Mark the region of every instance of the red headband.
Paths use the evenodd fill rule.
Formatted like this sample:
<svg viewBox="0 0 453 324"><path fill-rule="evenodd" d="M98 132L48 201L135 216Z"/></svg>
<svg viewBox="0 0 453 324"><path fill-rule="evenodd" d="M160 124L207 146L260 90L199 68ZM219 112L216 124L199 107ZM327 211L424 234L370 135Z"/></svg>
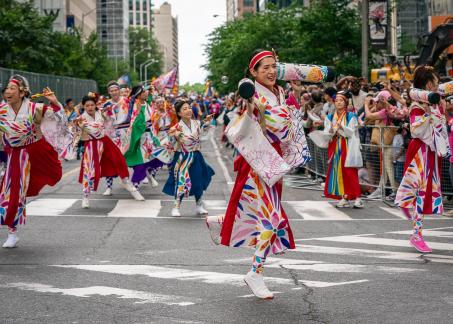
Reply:
<svg viewBox="0 0 453 324"><path fill-rule="evenodd" d="M18 86L19 88L20 86L20 84L18 80L12 79L8 81L15 84Z"/></svg>
<svg viewBox="0 0 453 324"><path fill-rule="evenodd" d="M275 57L273 52L269 51L262 51L254 56L251 60L249 64L249 69L253 69L260 60L267 57Z"/></svg>

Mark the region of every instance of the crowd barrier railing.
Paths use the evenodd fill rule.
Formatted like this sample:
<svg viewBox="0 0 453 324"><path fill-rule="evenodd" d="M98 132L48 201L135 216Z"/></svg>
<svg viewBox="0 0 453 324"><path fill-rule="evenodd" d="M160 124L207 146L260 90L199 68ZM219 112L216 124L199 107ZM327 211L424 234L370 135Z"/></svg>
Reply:
<svg viewBox="0 0 453 324"><path fill-rule="evenodd" d="M362 188L362 192L366 195L379 188L381 193L376 195L378 199L384 200L393 193L396 193L403 176L404 162L406 158L406 149L403 149L402 157L395 162L395 156L399 148L395 148L393 145L371 144L371 134L375 128L379 129L380 139L380 143L384 143L384 134L390 130L396 133L398 127L394 126L361 126L359 130L359 134L361 141L361 150L363 161L363 167L359 169L359 178ZM329 163L328 158L327 149L316 146L312 140L307 135L307 140L311 155L311 159L304 167L311 177L311 181L307 176L294 174L287 177L287 182L290 186L298 188L306 188L324 182L327 172ZM442 158L441 178L442 192L444 196L449 196L453 197L453 179L450 174L453 176L453 162L450 167L449 157ZM323 190L319 186L316 190Z"/></svg>

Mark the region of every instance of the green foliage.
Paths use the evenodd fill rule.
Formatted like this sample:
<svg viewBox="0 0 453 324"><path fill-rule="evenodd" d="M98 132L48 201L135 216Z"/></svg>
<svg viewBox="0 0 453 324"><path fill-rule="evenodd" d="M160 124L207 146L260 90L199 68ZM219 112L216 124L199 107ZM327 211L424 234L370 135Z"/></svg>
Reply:
<svg viewBox="0 0 453 324"><path fill-rule="evenodd" d="M281 10L270 10L260 14L247 16L242 19L230 22L218 28L211 33L205 51L209 62L204 66L209 72L209 78L219 92L224 93L236 90L237 82L243 77L249 61L250 56L254 50L260 48L269 49L274 48L278 54L280 61L335 66L338 73L360 75L361 65L361 32L360 19L357 10L349 7L349 1L343 0L315 0L310 2L310 7L306 8L295 6ZM223 84L219 81L224 74L229 78L228 84Z"/></svg>
<svg viewBox="0 0 453 324"><path fill-rule="evenodd" d="M180 90L184 90L184 92L188 94L192 92L194 93L203 94L205 91L205 84L200 83L196 83L192 84L187 83L179 86Z"/></svg>
<svg viewBox="0 0 453 324"><path fill-rule="evenodd" d="M84 43L77 29L71 34L52 31L53 17L41 16L30 1L20 2L13 0L0 0L0 66L7 68L19 69L34 72L68 76L86 79L93 79L97 82L100 89L104 92L106 83L110 80L116 79L121 75L129 72L128 62L111 60L107 56L107 50L100 43L96 34L92 33Z"/></svg>
<svg viewBox="0 0 453 324"><path fill-rule="evenodd" d="M130 61L130 65L133 70L134 53L136 54L135 58L136 64L135 72L132 79L138 81L140 70L140 64L144 63L151 59L156 61L148 66L146 79L149 80L160 75L162 73L163 63L163 56L160 50L158 41L154 37L152 33L145 28L135 27L130 27L129 31ZM141 72L144 73L144 68Z"/></svg>

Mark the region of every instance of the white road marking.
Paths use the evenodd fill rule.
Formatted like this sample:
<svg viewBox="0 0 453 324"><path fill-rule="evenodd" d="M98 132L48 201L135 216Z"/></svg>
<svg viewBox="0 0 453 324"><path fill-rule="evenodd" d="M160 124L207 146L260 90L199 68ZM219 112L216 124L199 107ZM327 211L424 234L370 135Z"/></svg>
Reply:
<svg viewBox="0 0 453 324"><path fill-rule="evenodd" d="M115 274L130 275L144 275L152 278L169 279L173 279L183 281L198 281L209 284L227 284L235 286L244 286L244 275L240 274L235 274L215 272L200 271L183 269L162 267L146 265L53 265L56 267L69 268L81 270L95 271ZM314 288L322 288L350 284L355 282L335 282L309 281L301 280L305 285ZM294 285L294 281L290 279L265 276L266 283L273 285Z"/></svg>
<svg viewBox="0 0 453 324"><path fill-rule="evenodd" d="M413 253L407 252L401 252L376 250L349 248L309 245L301 245L297 244L296 249L290 251L294 251L304 253L339 255L364 258L362 257L372 258L409 261L423 263L425 259L432 262L453 264L453 256L448 256L436 254L426 254L421 257L421 254L415 251Z"/></svg>
<svg viewBox="0 0 453 324"><path fill-rule="evenodd" d="M216 157L219 164L223 172L225 179L227 183L232 183L234 184L233 180L229 173L228 169L222 159L218 146L215 141L213 136L211 134L210 136L210 140L213 146ZM230 184L230 188L232 187Z"/></svg>
<svg viewBox="0 0 453 324"><path fill-rule="evenodd" d="M161 204L160 200L148 200L144 201L126 200L118 200L118 201L114 209L107 214L110 217L128 217L153 218L157 217L161 209Z"/></svg>
<svg viewBox="0 0 453 324"><path fill-rule="evenodd" d="M401 240L367 236L361 235L347 235L345 236L326 237L320 238L315 238L311 240L328 241L333 242L352 243L356 243L372 245L379 245L401 247L410 247L408 239ZM428 242L427 243L432 249L441 250L446 250L453 251L453 244L448 243Z"/></svg>
<svg viewBox="0 0 453 324"><path fill-rule="evenodd" d="M42 198L34 200L27 204L27 215L36 216L42 215L51 216L58 216L65 212L68 209L75 203L80 199L68 199L62 198L58 199L46 198Z"/></svg>
<svg viewBox="0 0 453 324"><path fill-rule="evenodd" d="M378 272L391 274L421 271L427 271L423 269L405 268L385 266L356 264L338 263L328 263L320 261L304 260L297 259L275 258L271 257L266 259L266 268L283 268L295 270L304 270L318 272L341 273L378 273ZM249 258L245 259L227 260L225 262L240 263L249 261Z"/></svg>
<svg viewBox="0 0 453 324"><path fill-rule="evenodd" d="M453 238L453 231L441 231L441 229L453 229L453 227L446 227L448 228L443 228L435 229L437 228L431 229L424 229L423 232L423 236L426 237L438 237ZM401 231L389 232L392 234L401 234L408 235L413 234L411 230L407 231Z"/></svg>
<svg viewBox="0 0 453 324"><path fill-rule="evenodd" d="M303 201L287 201L286 203L294 209L303 219L308 220L348 220L352 218L346 214L333 206L329 202L325 201L315 201L305 200Z"/></svg>
<svg viewBox="0 0 453 324"><path fill-rule="evenodd" d="M103 286L96 286L81 288L72 288L66 289L56 288L52 286L36 283L20 283L10 283L5 285L1 285L2 288L14 288L27 291L32 291L44 293L60 293L64 295L85 298L91 297L95 295L106 296L112 295L122 299L137 299L136 304L156 303L168 305L187 306L194 305L195 301L188 301L189 298L179 296L156 294L144 291L140 291ZM201 299L196 299L196 302L201 302ZM191 300L195 300L192 297Z"/></svg>
<svg viewBox="0 0 453 324"><path fill-rule="evenodd" d="M399 208L382 207L378 207L382 210L397 217L402 219L407 220L406 216L403 214Z"/></svg>

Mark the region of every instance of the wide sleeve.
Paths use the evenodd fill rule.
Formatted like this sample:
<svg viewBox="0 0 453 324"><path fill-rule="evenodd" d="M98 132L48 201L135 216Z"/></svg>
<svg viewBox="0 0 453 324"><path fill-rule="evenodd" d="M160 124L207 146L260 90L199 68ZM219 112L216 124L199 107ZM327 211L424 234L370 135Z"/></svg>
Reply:
<svg viewBox="0 0 453 324"><path fill-rule="evenodd" d="M423 141L425 144L430 145L432 144L431 121L431 116L428 114L421 108L417 107L413 107L410 112L410 129L412 138L417 138Z"/></svg>
<svg viewBox="0 0 453 324"><path fill-rule="evenodd" d="M357 130L358 126L358 121L357 116L356 114L352 114L348 123L347 126L343 127L343 129L344 137L349 138L350 138L354 135Z"/></svg>
<svg viewBox="0 0 453 324"><path fill-rule="evenodd" d="M310 159L310 155L302 122L302 113L297 109L285 105L283 106L268 107L265 111L266 128L267 134L274 142L279 141L281 142L282 154L283 159L292 167L296 167L305 164Z"/></svg>
<svg viewBox="0 0 453 324"><path fill-rule="evenodd" d="M73 129L69 124L68 119L60 102L58 105L48 105L36 104L36 110L42 110L40 125L41 132L45 138L53 147L57 152L61 158L68 160L75 158L74 142L77 136Z"/></svg>

